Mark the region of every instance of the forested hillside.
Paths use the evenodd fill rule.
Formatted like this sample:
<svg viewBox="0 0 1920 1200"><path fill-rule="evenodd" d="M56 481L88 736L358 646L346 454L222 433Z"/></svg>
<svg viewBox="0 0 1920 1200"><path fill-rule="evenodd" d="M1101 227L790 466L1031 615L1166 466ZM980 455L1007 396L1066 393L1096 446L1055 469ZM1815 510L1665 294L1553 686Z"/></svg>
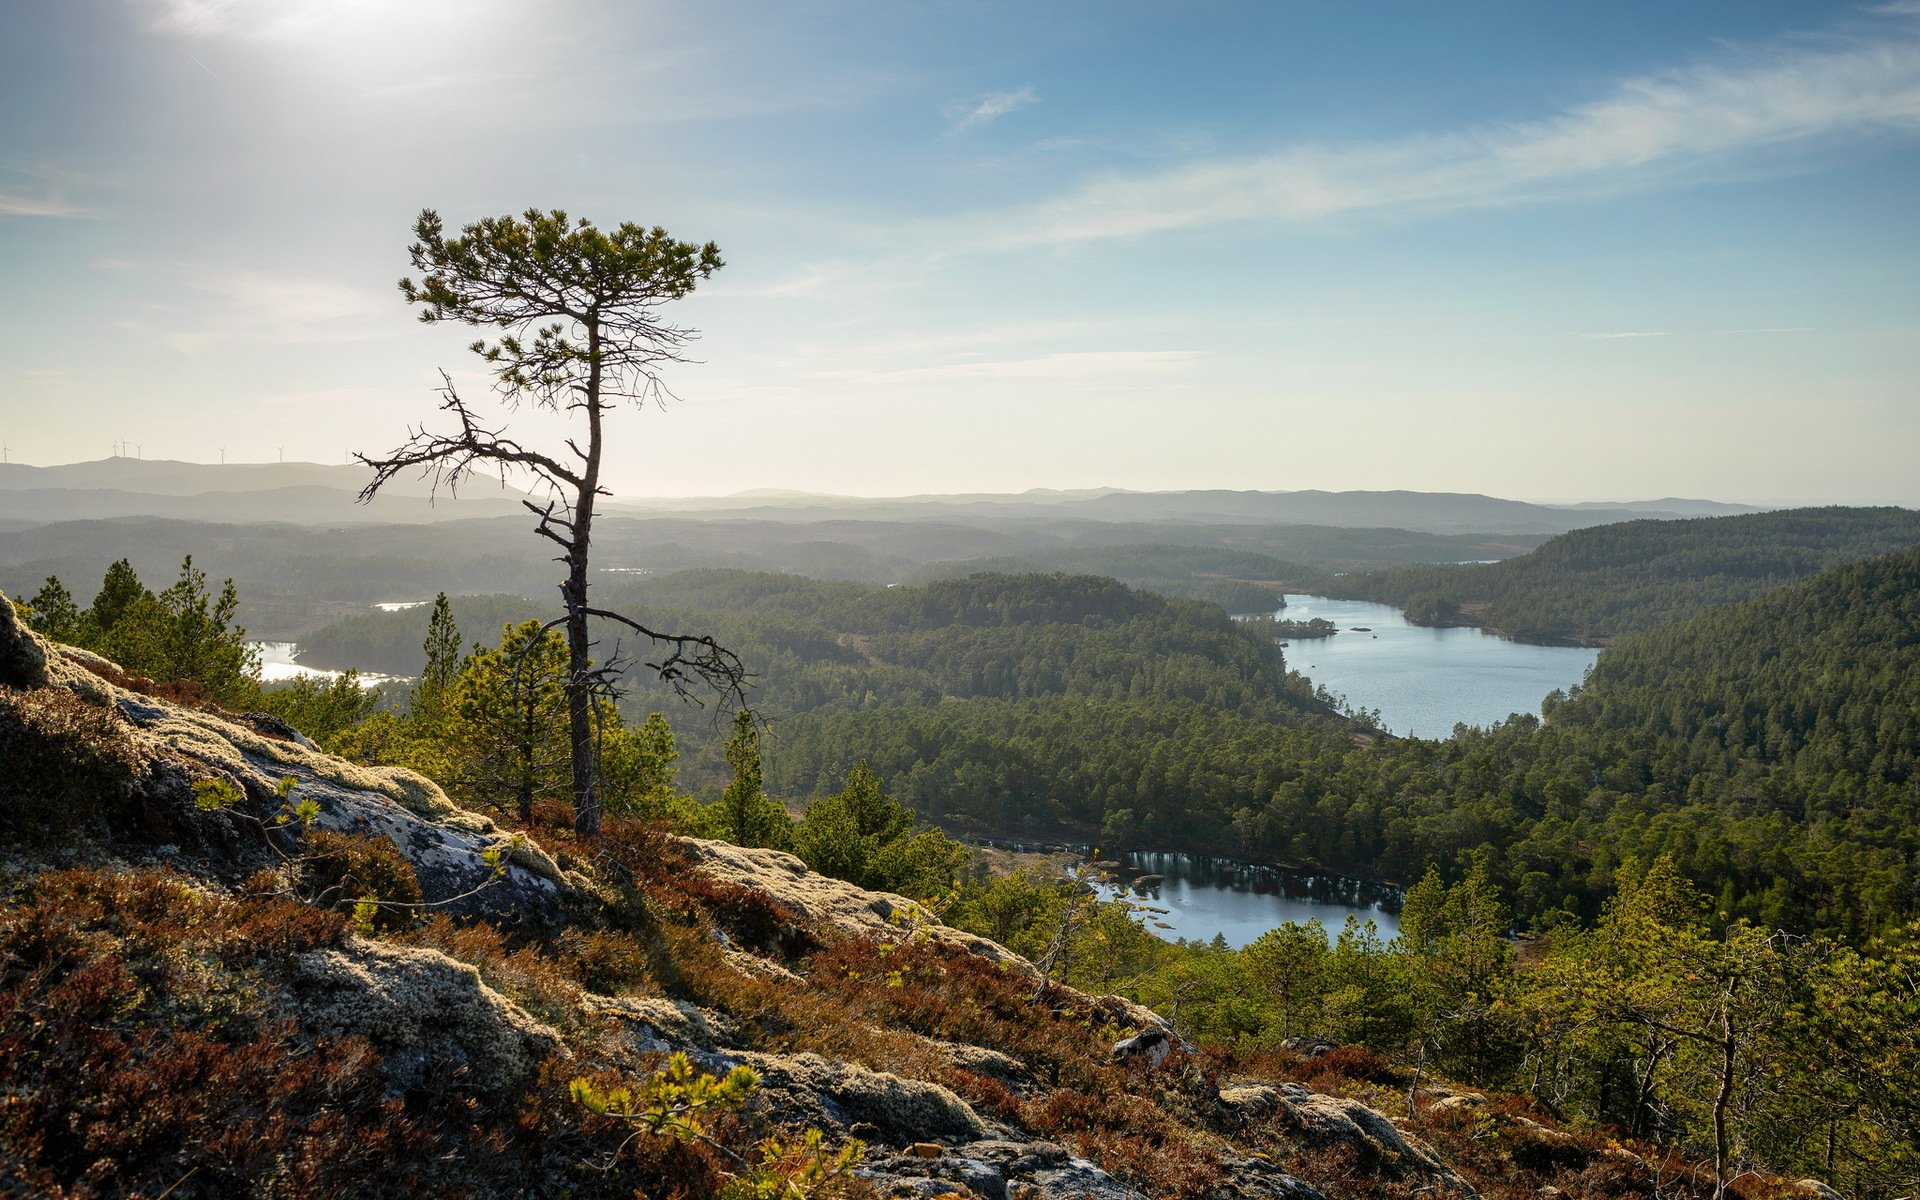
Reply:
<svg viewBox="0 0 1920 1200"><path fill-rule="evenodd" d="M931 565L913 573L916 580L947 578L979 572L1031 572L1064 571L1112 577L1133 586L1167 595L1209 600L1231 613L1272 612L1281 605L1281 592L1314 590L1331 576L1327 570L1255 552L1214 547L1153 544L1079 548L1053 552Z"/></svg>
<svg viewBox="0 0 1920 1200"><path fill-rule="evenodd" d="M818 723L839 714L876 714L877 727L890 728L934 713L946 720L978 721L998 703L1035 705L1060 714L1046 752L1052 761L1093 755L1079 716L1097 701L1144 729L1165 756L1200 752L1182 748L1197 726L1233 722L1249 737L1333 712L1307 681L1289 672L1263 621L1233 622L1213 603L1168 598L1095 576L985 574L897 589L762 573L708 569L606 586L608 603L645 614L655 627L710 632L739 655L754 678L753 705L775 728L768 749L784 784L798 784L786 763L807 764L804 789L855 764L839 754L829 764L800 756ZM358 616L312 635L308 656L315 664L418 674L428 614L419 609ZM688 776L696 783L717 779L719 728L678 704L669 690L640 672L625 706L636 718L652 708L673 712L688 753ZM501 624L536 615L532 603L511 597L460 597L451 606L466 641L496 642ZM981 745L964 757L976 794L1002 789L1001 752ZM1054 827L1063 817L1085 815L1085 802L1060 810L1041 804L1021 827ZM1021 807L1028 791L1051 793L1067 785L1031 774L1029 787L1006 802ZM969 807L942 802L924 811L969 816ZM1103 770L1130 772L1125 754Z"/></svg>
<svg viewBox="0 0 1920 1200"><path fill-rule="evenodd" d="M1620 861L1668 853L1727 909L1798 929L1873 930L1920 907L1915 868L1920 809L1914 790L1916 552L1860 563L1676 626L1625 638L1605 652L1586 690L1571 701L1550 700L1550 721L1524 720L1442 741L1356 738L1283 663L1260 622L1230 622L1214 606L1160 597L1091 577L983 576L894 589L743 572L697 571L620 585L614 598L667 626L710 630L738 649L761 683L754 700L773 725L766 743L769 786L798 797L830 790L864 759L922 815L992 832L1072 833L1108 844L1227 852L1401 881L1484 848L1527 922L1594 916ZM340 627L342 662L416 672L425 614L418 612L370 615ZM629 701L631 718L663 708L682 732L688 780L710 785L721 776L718 729L654 689ZM500 621L520 614L509 598L455 603L466 639L496 640ZM378 644L405 661L366 658Z"/></svg>
<svg viewBox="0 0 1920 1200"><path fill-rule="evenodd" d="M1526 555L1485 564L1406 566L1331 580L1328 594L1398 605L1416 622L1433 625L1475 624L1532 642L1597 644L1622 634L1689 617L1711 606L1745 599L1854 560L1895 551L1920 542L1920 512L1906 509L1829 507L1685 520L1645 520L1582 529L1556 537Z"/></svg>
<svg viewBox="0 0 1920 1200"><path fill-rule="evenodd" d="M1604 654L1584 693L1549 703L1549 722L1526 719L1441 742L1388 738L1363 746L1335 726L1308 723L1285 729L1211 709L1158 701L1145 707L1073 695L947 707L813 713L785 724L772 778L801 791L865 758L924 813L1043 825L1052 818L1123 843L1171 844L1316 865L1357 874L1407 880L1432 861L1460 864L1481 849L1529 922L1594 916L1620 862L1668 853L1727 910L1795 929L1829 928L1861 934L1920 912L1920 798L1913 772L1920 706L1920 550L1858 564L1683 624L1624 639Z"/></svg>

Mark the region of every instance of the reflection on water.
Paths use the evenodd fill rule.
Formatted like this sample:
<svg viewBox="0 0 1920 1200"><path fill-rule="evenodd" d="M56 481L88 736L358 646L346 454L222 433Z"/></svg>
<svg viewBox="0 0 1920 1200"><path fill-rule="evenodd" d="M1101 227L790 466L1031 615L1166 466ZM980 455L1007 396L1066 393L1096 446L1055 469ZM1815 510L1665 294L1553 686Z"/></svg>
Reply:
<svg viewBox="0 0 1920 1200"><path fill-rule="evenodd" d="M1150 930L1169 940L1209 941L1218 933L1233 947L1242 947L1282 923L1319 921L1334 937L1350 914L1376 923L1384 940L1398 937L1399 889L1346 877L1285 870L1206 856L1160 852L1137 852L1126 855L1115 888L1105 894L1121 894L1167 911L1163 914L1148 913Z"/></svg>
<svg viewBox="0 0 1920 1200"><path fill-rule="evenodd" d="M1368 602L1335 600L1309 595L1288 595L1280 619L1294 621L1329 620L1342 631L1326 638L1284 642L1287 666L1339 696L1354 710L1378 710L1382 724L1390 733L1439 739L1451 736L1456 724L1486 727L1517 713L1537 714L1547 693L1580 684L1599 653L1595 649L1539 646L1515 642L1474 628L1426 628L1412 625L1397 608Z"/></svg>
<svg viewBox="0 0 1920 1200"><path fill-rule="evenodd" d="M248 644L260 651L260 678L264 683L280 683L303 677L319 680L331 680L344 672L308 666L296 662L298 643L281 641L255 641ZM360 672L359 677L362 686L369 687L405 677L366 672Z"/></svg>

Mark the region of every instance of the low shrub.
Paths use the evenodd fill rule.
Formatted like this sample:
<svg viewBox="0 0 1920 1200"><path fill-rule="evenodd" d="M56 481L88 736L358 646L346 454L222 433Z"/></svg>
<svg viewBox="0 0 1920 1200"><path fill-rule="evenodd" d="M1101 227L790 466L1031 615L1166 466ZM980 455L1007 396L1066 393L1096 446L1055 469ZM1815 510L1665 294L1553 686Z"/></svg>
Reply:
<svg viewBox="0 0 1920 1200"><path fill-rule="evenodd" d="M102 833L132 792L140 759L117 712L89 704L64 689L37 689L24 692L0 689L0 839L41 846Z"/></svg>
<svg viewBox="0 0 1920 1200"><path fill-rule="evenodd" d="M423 896L414 867L388 838L378 835L358 835L317 829L308 832L297 865L301 894L314 904L340 912L355 913L358 906L371 901L371 927L391 931L415 924Z"/></svg>

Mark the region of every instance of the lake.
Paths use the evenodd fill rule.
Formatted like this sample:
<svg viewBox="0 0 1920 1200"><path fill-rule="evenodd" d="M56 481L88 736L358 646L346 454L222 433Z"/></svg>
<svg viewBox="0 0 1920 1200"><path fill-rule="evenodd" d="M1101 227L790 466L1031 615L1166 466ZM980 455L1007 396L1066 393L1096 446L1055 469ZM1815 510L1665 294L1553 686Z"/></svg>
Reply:
<svg viewBox="0 0 1920 1200"><path fill-rule="evenodd" d="M1428 628L1412 625L1397 608L1374 603L1289 594L1279 619L1299 622L1319 618L1333 622L1342 632L1323 638L1286 641L1287 666L1343 698L1352 709L1378 710L1385 729L1400 736L1450 737L1457 722L1485 728L1517 712L1537 715L1547 693L1580 684L1599 653L1596 649L1528 645L1472 628Z"/></svg>
<svg viewBox="0 0 1920 1200"><path fill-rule="evenodd" d="M345 672L307 666L297 662L298 644L293 642L277 641L255 641L248 644L260 652L260 676L262 681L268 683L286 682L302 677L324 680L336 678ZM359 677L363 686L371 687L400 677L362 671Z"/></svg>
<svg viewBox="0 0 1920 1200"><path fill-rule="evenodd" d="M1398 937L1398 889L1344 877L1291 871L1205 856L1159 852L1136 852L1125 856L1117 887L1103 890L1108 897L1118 893L1168 911L1164 914L1143 913L1152 932L1169 940L1209 941L1217 932L1233 947L1242 947L1285 922L1320 921L1331 939L1338 934L1348 914L1376 923L1384 940Z"/></svg>

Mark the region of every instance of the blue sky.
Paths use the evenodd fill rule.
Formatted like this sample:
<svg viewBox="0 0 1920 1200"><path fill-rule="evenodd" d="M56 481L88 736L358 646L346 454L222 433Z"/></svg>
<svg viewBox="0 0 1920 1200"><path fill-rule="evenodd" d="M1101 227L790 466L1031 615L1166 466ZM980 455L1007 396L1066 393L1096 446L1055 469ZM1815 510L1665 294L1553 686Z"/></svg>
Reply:
<svg viewBox="0 0 1920 1200"><path fill-rule="evenodd" d="M763 486L865 494L1050 487L1419 488L1536 497L1920 501L1920 5L1711 2L1612 5L1267 3L510 3L492 0L68 0L0 7L0 431L15 462L101 458L123 437L151 458L340 461L348 449L385 450L431 412L439 367L471 381L462 332L417 325L394 292L413 214L430 205L453 223L536 205L718 241L730 265L677 314L705 336L671 381L681 402L625 417L615 432L614 487L627 495L716 494Z"/></svg>

